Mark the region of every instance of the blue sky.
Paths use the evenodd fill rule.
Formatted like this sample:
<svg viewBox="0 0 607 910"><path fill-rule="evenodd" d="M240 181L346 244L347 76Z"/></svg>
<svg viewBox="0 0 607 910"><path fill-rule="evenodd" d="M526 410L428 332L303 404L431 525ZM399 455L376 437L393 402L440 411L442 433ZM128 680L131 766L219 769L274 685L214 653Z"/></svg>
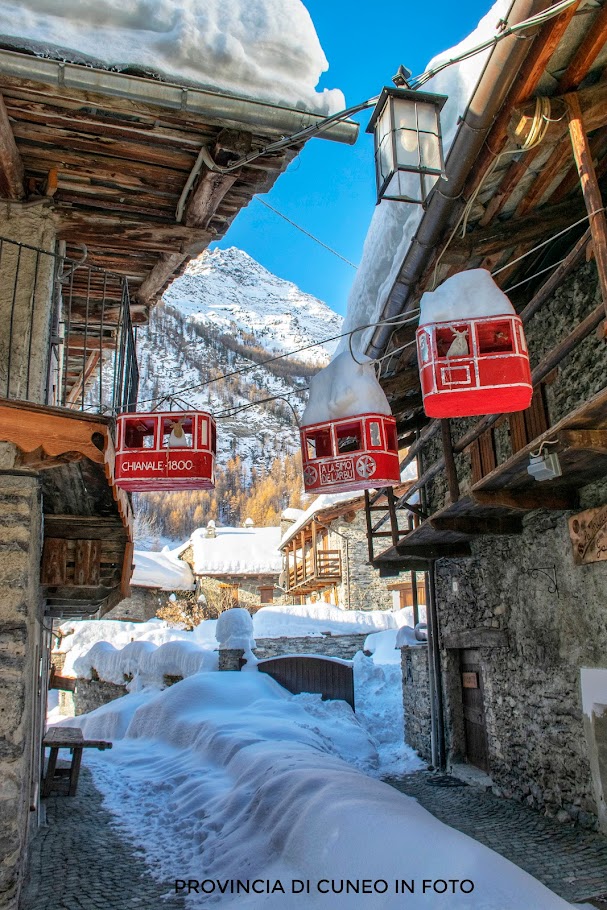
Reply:
<svg viewBox="0 0 607 910"><path fill-rule="evenodd" d="M368 0L352 0L346 3L335 0L303 0L310 13L330 67L320 81L319 88L341 88L349 106L379 94L401 63L419 75L433 56L457 43L470 33L491 6L490 0L464 0L458 3L435 0L429 8L422 0L372 5ZM365 133L370 111L357 117L362 126L356 146L349 146L312 138L264 199L354 263L359 263L364 240L375 205L372 136ZM352 268L295 229L255 200L238 217L218 247L238 246L271 271L321 299L338 312L345 313L348 294L355 274Z"/></svg>

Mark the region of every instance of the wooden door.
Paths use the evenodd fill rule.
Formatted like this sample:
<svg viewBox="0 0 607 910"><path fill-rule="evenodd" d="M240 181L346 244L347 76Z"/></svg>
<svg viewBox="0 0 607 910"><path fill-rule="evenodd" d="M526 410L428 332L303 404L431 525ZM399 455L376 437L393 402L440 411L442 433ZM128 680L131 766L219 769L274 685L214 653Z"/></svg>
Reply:
<svg viewBox="0 0 607 910"><path fill-rule="evenodd" d="M465 738L466 758L468 762L485 771L489 772L488 752L481 667L478 650L466 649L460 652L460 659L462 694L462 702Z"/></svg>

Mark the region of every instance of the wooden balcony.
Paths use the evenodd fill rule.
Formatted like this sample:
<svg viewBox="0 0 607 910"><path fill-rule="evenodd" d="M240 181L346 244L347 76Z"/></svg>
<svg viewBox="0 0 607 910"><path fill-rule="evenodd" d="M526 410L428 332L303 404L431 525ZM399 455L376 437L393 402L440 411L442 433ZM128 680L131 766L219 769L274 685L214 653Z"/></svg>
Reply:
<svg viewBox="0 0 607 910"><path fill-rule="evenodd" d="M316 551L308 551L303 558L301 550L291 555L291 559L295 561L290 565L288 576L288 591L295 591L300 594L308 593L340 582L342 574L341 555L340 550L318 550Z"/></svg>

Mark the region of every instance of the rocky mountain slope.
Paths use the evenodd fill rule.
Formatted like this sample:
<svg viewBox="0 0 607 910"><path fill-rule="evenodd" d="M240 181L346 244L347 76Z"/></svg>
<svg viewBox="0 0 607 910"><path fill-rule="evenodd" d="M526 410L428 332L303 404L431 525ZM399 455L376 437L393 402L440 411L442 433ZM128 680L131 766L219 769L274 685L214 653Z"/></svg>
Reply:
<svg viewBox="0 0 607 910"><path fill-rule="evenodd" d="M302 411L309 377L327 362L337 342L325 343L263 366L262 360L291 352L339 334L343 319L320 301L269 272L240 249L232 248L205 253L191 263L165 294L163 301L152 313L149 325L138 333L138 357L140 365L140 409L168 408L171 396L176 409L186 406L210 410L218 418L218 462L225 463L230 456L240 455L247 467L268 468L274 458L295 451L299 445L297 428L290 406L280 399L237 411L240 407L279 395L286 395L299 415Z"/></svg>

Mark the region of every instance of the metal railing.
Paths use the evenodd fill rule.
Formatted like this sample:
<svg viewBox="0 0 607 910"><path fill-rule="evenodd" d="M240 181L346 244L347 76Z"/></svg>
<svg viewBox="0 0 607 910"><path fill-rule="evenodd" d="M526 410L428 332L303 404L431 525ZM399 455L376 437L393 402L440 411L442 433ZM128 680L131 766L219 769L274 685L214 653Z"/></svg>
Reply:
<svg viewBox="0 0 607 910"><path fill-rule="evenodd" d="M0 237L0 325L5 328L0 333L0 397L105 414L135 410L139 377L136 359L135 336L131 320L128 284L124 277L60 256L48 251Z"/></svg>

